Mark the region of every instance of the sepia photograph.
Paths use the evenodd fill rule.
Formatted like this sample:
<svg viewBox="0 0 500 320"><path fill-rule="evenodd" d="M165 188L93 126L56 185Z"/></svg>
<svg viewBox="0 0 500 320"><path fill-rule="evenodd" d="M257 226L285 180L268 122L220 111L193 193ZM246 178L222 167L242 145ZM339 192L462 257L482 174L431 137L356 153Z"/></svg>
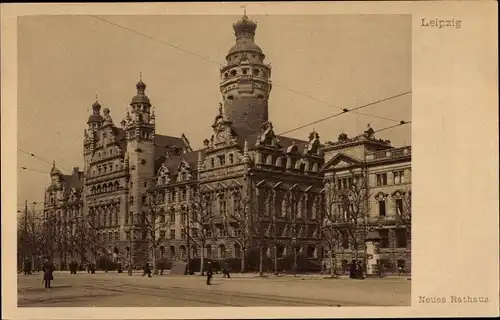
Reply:
<svg viewBox="0 0 500 320"><path fill-rule="evenodd" d="M302 2L1 4L2 252L2 319L162 319L331 318L499 316L499 274L498 40L496 4L490 1L402 2Z"/></svg>
<svg viewBox="0 0 500 320"><path fill-rule="evenodd" d="M394 306L410 305L411 287L411 15L252 16L243 6L240 16L41 16L19 18L19 115L18 122L20 175L18 225L18 303L19 307L224 306Z"/></svg>

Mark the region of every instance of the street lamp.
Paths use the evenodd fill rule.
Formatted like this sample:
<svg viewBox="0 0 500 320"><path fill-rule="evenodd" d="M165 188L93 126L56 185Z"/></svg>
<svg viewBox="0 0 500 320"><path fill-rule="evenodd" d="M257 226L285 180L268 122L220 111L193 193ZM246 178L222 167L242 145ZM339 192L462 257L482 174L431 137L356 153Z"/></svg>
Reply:
<svg viewBox="0 0 500 320"><path fill-rule="evenodd" d="M295 236L292 238L293 256L294 259L293 264L293 268L294 276L296 276L297 268L297 253L296 242L297 240Z"/></svg>

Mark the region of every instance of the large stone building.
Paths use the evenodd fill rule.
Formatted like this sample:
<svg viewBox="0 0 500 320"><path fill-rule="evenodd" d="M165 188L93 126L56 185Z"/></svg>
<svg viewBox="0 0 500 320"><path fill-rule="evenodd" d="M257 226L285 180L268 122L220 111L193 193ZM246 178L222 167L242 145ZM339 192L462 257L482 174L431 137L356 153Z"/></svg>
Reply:
<svg viewBox="0 0 500 320"><path fill-rule="evenodd" d="M399 267L404 267L406 271L411 270L411 148L407 146L399 148L392 147L389 140L375 139L375 131L370 127L363 134L350 138L344 133L340 134L337 142L326 142L323 148L325 163L323 170L327 199L324 214L326 218L330 218L341 235L335 251L337 268L346 270L348 264L354 257L352 242L347 239L355 233L361 236L360 242L362 245L358 249L359 258L365 258L363 237L372 231L376 231L380 237L380 263L384 271L394 271ZM338 200L338 196L358 183L360 188L347 193L354 193L357 200L358 210L349 216L351 211L343 209L343 202ZM353 224L346 224L344 217L348 219L363 218L362 222L358 223L357 228L362 230L348 230Z"/></svg>
<svg viewBox="0 0 500 320"><path fill-rule="evenodd" d="M237 39L226 55L226 64L220 68L222 101L211 125L212 133L199 150L193 150L186 136L174 137L156 134L154 109L145 91L146 85L140 80L124 120L117 126L113 123L108 107L101 112L101 106L96 100L84 134L84 170L72 173L79 178L64 178L68 185L62 185L55 180L46 192L46 215L55 217L59 224L67 224L71 219L85 221L92 231L93 243L99 244L90 250L95 255L112 255L122 261L131 261L135 265L141 265L154 254L174 260L185 260L189 256L217 259L231 257L240 258L259 247L266 257L278 259L294 252L318 261L324 254L322 238L325 185L357 168L367 168L370 176L397 168L409 177L410 158L408 148L394 149L387 142L374 139L372 134L349 139L342 136L339 142L322 145L314 129L305 140L276 135L268 114L268 103L271 90L271 67L264 62L265 54L255 42L256 24L245 15L232 26ZM377 192L371 202L397 197L398 186L384 185L369 186ZM50 199L58 195L57 190L62 190L57 206ZM383 212L389 225L392 208ZM52 175L63 177L54 166ZM394 228L388 228L392 240ZM408 179L401 186L408 187Z"/></svg>

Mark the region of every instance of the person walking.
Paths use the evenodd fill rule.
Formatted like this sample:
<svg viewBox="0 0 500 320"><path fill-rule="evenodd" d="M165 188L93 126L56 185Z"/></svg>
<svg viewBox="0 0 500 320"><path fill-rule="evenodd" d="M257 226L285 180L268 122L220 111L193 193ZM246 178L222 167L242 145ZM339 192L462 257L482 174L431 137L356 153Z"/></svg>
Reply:
<svg viewBox="0 0 500 320"><path fill-rule="evenodd" d="M206 284L209 285L211 285L211 281L213 274L212 264L211 261L208 261L207 274Z"/></svg>
<svg viewBox="0 0 500 320"><path fill-rule="evenodd" d="M363 272L363 268L361 260L359 260L357 261L356 270L356 278L360 279L364 279Z"/></svg>
<svg viewBox="0 0 500 320"><path fill-rule="evenodd" d="M227 275L227 278L230 278L230 274L229 265L227 261L227 259L224 263L223 274L224 279Z"/></svg>
<svg viewBox="0 0 500 320"><path fill-rule="evenodd" d="M143 275L144 276L147 274L150 279L151 277L151 271L150 266L148 262L146 262L144 266L144 270Z"/></svg>
<svg viewBox="0 0 500 320"><path fill-rule="evenodd" d="M349 266L349 277L352 279L356 278L356 270L357 266L356 265L356 261L353 259Z"/></svg>
<svg viewBox="0 0 500 320"><path fill-rule="evenodd" d="M47 259L47 260L44 265L43 269L44 273L43 281L45 285L45 288L51 288L51 281L54 279L53 276L54 267L52 263Z"/></svg>

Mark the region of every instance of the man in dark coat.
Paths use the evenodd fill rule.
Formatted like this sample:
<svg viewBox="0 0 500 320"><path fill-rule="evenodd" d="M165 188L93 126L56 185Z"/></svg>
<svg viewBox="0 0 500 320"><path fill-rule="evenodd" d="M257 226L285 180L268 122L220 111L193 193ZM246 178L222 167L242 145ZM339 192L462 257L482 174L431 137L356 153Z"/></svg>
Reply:
<svg viewBox="0 0 500 320"><path fill-rule="evenodd" d="M211 261L208 261L208 265L206 275L207 273L207 278L206 283L207 285L211 285L211 279L213 275L213 272L212 265Z"/></svg>
<svg viewBox="0 0 500 320"><path fill-rule="evenodd" d="M230 274L229 265L227 261L224 262L223 273L223 274L224 279L227 275L227 278L230 278Z"/></svg>
<svg viewBox="0 0 500 320"><path fill-rule="evenodd" d="M47 260L43 268L44 272L44 276L43 280L45 284L45 288L51 288L51 281L54 279L53 276L54 267L52 263L48 260Z"/></svg>
<svg viewBox="0 0 500 320"><path fill-rule="evenodd" d="M353 259L349 266L349 277L352 279L356 278L356 261Z"/></svg>
<svg viewBox="0 0 500 320"><path fill-rule="evenodd" d="M356 278L360 279L364 279L363 272L363 268L362 263L359 259L357 262L356 271Z"/></svg>
<svg viewBox="0 0 500 320"><path fill-rule="evenodd" d="M150 266L148 262L146 262L144 266L144 270L143 275L144 276L147 274L150 279L151 277L151 271Z"/></svg>

